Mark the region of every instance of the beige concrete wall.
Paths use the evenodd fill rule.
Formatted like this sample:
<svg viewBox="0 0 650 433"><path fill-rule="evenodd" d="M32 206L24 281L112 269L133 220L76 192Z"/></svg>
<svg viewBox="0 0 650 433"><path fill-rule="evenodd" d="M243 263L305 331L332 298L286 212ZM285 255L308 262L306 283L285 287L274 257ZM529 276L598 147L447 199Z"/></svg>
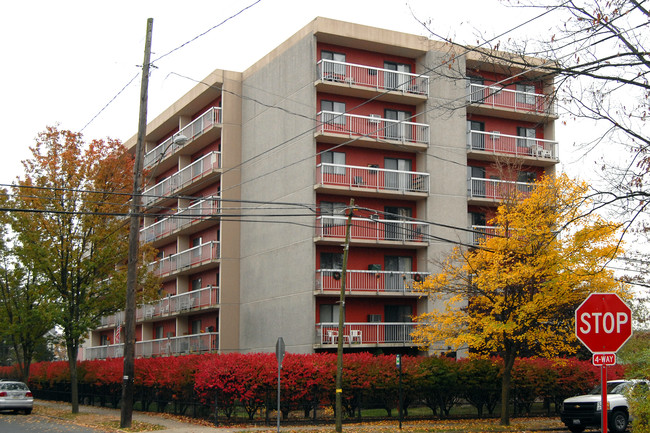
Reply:
<svg viewBox="0 0 650 433"><path fill-rule="evenodd" d="M314 185L315 175L315 145L313 137L315 122L316 102L314 85L316 62L314 37L309 34L280 50L274 58L266 58L246 72L243 85L242 196L252 200L311 204L315 201ZM314 213L302 207L289 207L274 210L272 206L252 203L246 206L256 208L245 212L248 218L264 222L258 223L242 223L241 256L241 320L240 339L242 351L273 351L278 337L283 336L287 351L298 353L311 353L314 341L315 310L313 293L315 260L313 238ZM303 214L306 216L282 216L285 214Z"/></svg>
<svg viewBox="0 0 650 433"><path fill-rule="evenodd" d="M220 313L219 317L220 347L220 352L231 352L240 350L239 334L240 330L240 266L241 224L236 217L228 218L229 214L240 214L238 209L241 196L241 172L239 166L242 159L242 134L241 125L242 95L241 74L227 71L224 75L222 98L222 119L223 125L221 147L221 153L223 172L221 180L221 198L226 201L222 202L223 214L220 230L221 253L220 268Z"/></svg>

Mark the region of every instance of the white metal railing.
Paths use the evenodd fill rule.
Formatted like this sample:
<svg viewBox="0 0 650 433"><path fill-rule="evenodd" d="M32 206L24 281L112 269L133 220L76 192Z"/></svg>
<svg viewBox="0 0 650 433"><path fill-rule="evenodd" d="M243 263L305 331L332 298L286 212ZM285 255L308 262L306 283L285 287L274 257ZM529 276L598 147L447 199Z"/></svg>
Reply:
<svg viewBox="0 0 650 433"><path fill-rule="evenodd" d="M220 211L220 198L216 195L202 200L170 216L145 227L140 230L140 241L146 243L154 241L163 238L196 222L215 215L218 215Z"/></svg>
<svg viewBox="0 0 650 433"><path fill-rule="evenodd" d="M511 195L516 192L518 193L527 194L531 192L534 187L534 183L528 183L493 179L477 178L469 178L468 193L471 198L482 198L500 200Z"/></svg>
<svg viewBox="0 0 650 433"><path fill-rule="evenodd" d="M389 241L394 241L428 243L428 224L423 222L419 222L407 220L394 220L374 218L361 218L353 217L352 222L350 235L351 239L362 240ZM323 215L316 218L316 236L326 238L345 238L345 228L347 217L343 216L329 216Z"/></svg>
<svg viewBox="0 0 650 433"><path fill-rule="evenodd" d="M470 130L467 134L467 145L469 149L489 152L497 154L507 154L517 156L533 157L554 160L558 160L557 142L548 140L509 135L493 132L489 132Z"/></svg>
<svg viewBox="0 0 650 433"><path fill-rule="evenodd" d="M219 241L211 241L169 256L148 265L148 271L153 272L158 276L168 275L189 267L197 266L204 263L216 260L220 257L219 245Z"/></svg>
<svg viewBox="0 0 650 433"><path fill-rule="evenodd" d="M209 153L151 187L147 189L143 192L142 201L143 206L148 206L155 202L161 198L172 194L176 191L190 184L198 178L216 169L220 168L220 152L214 151Z"/></svg>
<svg viewBox="0 0 650 433"><path fill-rule="evenodd" d="M428 274L408 271L381 271L359 270L346 270L346 290L350 292L393 293L413 293L414 282L422 282ZM320 269L316 271L316 289L321 292L328 291L340 291L341 285L341 270L331 269Z"/></svg>
<svg viewBox="0 0 650 433"><path fill-rule="evenodd" d="M317 132L324 134L327 133L344 134L350 137L366 137L381 140L392 140L404 143L417 144L429 144L429 125L427 124L395 120L371 116L364 116L328 111L322 111L317 113Z"/></svg>
<svg viewBox="0 0 650 433"><path fill-rule="evenodd" d="M136 320L140 321L197 309L219 305L219 290L217 286L209 286L207 287L175 295L171 295L154 302L144 305L136 310Z"/></svg>
<svg viewBox="0 0 650 433"><path fill-rule="evenodd" d="M370 344L377 345L388 344L413 344L411 334L415 330L416 323L384 322L373 323L369 322L354 323L346 322L344 325L343 339L344 344ZM325 345L333 345L338 344L338 323L317 323L316 330L318 344Z"/></svg>
<svg viewBox="0 0 650 433"><path fill-rule="evenodd" d="M135 355L137 358L157 356L166 356L199 353L216 352L219 348L219 332L205 332L205 333L136 342L135 349ZM123 357L123 353L124 343L118 344L90 347L85 349L84 354L86 360L92 360Z"/></svg>
<svg viewBox="0 0 650 433"><path fill-rule="evenodd" d="M319 79L325 81L330 81L360 86L373 88L380 91L398 91L404 93L429 96L429 77L411 73L401 72L380 68L324 59L317 62Z"/></svg>
<svg viewBox="0 0 650 433"><path fill-rule="evenodd" d="M144 167L148 168L173 154L179 149L187 144L191 140L199 136L209 129L216 125L221 123L221 107L212 107L198 117L179 131L148 152L144 156Z"/></svg>
<svg viewBox="0 0 650 433"><path fill-rule="evenodd" d="M372 167L366 167L345 165L326 163L317 164L317 184L362 188L380 191L392 191L420 193L429 193L429 174L422 172L405 171L384 169Z"/></svg>
<svg viewBox="0 0 650 433"><path fill-rule="evenodd" d="M542 114L554 114L555 110L552 103L549 95L519 91L496 86L483 85L471 83L468 87L468 93L467 98L469 102L495 107L512 109L516 111L537 113Z"/></svg>
<svg viewBox="0 0 650 433"><path fill-rule="evenodd" d="M100 320L100 326L103 327L112 327L124 323L124 312L117 312L117 313L107 316L102 317Z"/></svg>
<svg viewBox="0 0 650 433"><path fill-rule="evenodd" d="M471 240L471 244L475 245L479 245L483 241L488 238L493 237L498 235L499 228L494 226L472 225L470 234Z"/></svg>

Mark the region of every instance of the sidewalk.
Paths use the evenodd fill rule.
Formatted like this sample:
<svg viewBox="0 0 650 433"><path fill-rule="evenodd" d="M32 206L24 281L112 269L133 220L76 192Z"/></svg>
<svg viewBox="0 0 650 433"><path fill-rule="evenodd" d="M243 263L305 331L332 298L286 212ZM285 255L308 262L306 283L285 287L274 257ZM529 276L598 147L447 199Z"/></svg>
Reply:
<svg viewBox="0 0 650 433"><path fill-rule="evenodd" d="M133 420L163 426L164 429L155 431L162 433L192 433L211 432L230 433L236 431L232 429L211 427L176 420L170 417L160 416L149 413L144 413L133 411ZM80 414L85 415L96 415L96 417L80 417L78 420L80 423L94 427L102 428L99 424L103 422L120 420L120 410L103 407L80 405L79 410ZM62 402L55 402L40 400L35 400L34 407L34 413L46 416L57 417L57 412L62 412L71 413L71 404Z"/></svg>
<svg viewBox="0 0 650 433"><path fill-rule="evenodd" d="M498 426L498 420L458 420L416 421L404 423L404 429L441 433L450 432L456 433L470 431L474 432L483 431L506 433L567 431L564 425L556 418L517 418L512 420L511 425L507 427ZM133 411L133 421L142 422L164 427L154 431L164 433L233 433L264 432L275 433L276 426L256 426L218 427L210 425L205 421L185 417ZM119 432L123 430L106 427L105 423L111 421L120 421L120 410L103 407L80 405L80 415L70 420L71 407L70 403L36 400L34 404L34 414L44 416L63 419L75 423L97 428L109 432ZM347 424L343 428L366 432L386 432L398 431L396 420L390 423ZM281 430L288 431L304 431L329 432L334 430L334 425L304 426L297 426L281 426Z"/></svg>

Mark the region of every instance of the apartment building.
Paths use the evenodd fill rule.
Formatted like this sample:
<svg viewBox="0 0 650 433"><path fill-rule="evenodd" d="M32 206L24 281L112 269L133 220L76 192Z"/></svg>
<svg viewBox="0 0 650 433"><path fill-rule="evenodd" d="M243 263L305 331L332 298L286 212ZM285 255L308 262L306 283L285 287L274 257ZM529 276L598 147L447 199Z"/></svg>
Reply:
<svg viewBox="0 0 650 433"><path fill-rule="evenodd" d="M414 316L437 307L413 290L413 284L435 271L435 263L459 243L470 245L491 230L487 225L503 195L514 188L525 192L541 173L552 173L558 161L558 146L554 139L553 79L498 64L475 53L451 56L450 46L421 37L318 17L243 73L217 70L148 124L146 139L147 186L143 194L146 213L141 232L141 242L151 242L159 251L159 259L151 268L162 280L161 299L137 309L136 356L160 356L186 353L273 351L278 337L282 336L289 352L300 353L335 350L340 337L346 350L414 354L419 351L410 338ZM91 332L82 356L87 359L121 356L120 332L122 313L104 319L100 328ZM354 202L346 280L345 328L342 336L337 331L346 218L351 198ZM135 147L135 136L125 144Z"/></svg>

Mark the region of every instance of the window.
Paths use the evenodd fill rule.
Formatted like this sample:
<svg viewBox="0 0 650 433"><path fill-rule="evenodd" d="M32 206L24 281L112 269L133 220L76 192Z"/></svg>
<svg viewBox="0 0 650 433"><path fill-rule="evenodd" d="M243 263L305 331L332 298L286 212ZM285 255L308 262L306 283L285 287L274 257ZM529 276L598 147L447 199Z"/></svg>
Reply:
<svg viewBox="0 0 650 433"><path fill-rule="evenodd" d="M520 171L519 173L518 171L518 176L517 181L519 182L528 183L532 183L536 181L536 174L535 172L525 171Z"/></svg>
<svg viewBox="0 0 650 433"><path fill-rule="evenodd" d="M384 267L386 271L391 271L391 273L385 275L385 289L388 291L399 291L405 289L406 279L403 277L402 272L412 272L412 257L404 256L391 256L387 255L384 260L385 260Z"/></svg>
<svg viewBox="0 0 650 433"><path fill-rule="evenodd" d="M336 304L321 304L320 307L320 323L337 323L339 320L339 306Z"/></svg>
<svg viewBox="0 0 650 433"><path fill-rule="evenodd" d="M397 90L408 91L408 84L410 77L408 74L411 72L411 65L392 62L384 62L384 69L389 70L384 73L385 88L392 90ZM396 71L394 72L387 72L389 71Z"/></svg>
<svg viewBox="0 0 650 433"><path fill-rule="evenodd" d="M404 141L404 140L408 141L412 139L411 125L404 123L410 121L412 116L410 112L397 110L385 109L386 126L385 130L386 138L396 140Z"/></svg>
<svg viewBox="0 0 650 433"><path fill-rule="evenodd" d="M321 55L322 60L327 60L324 62L322 62L323 68L323 78L330 80L341 80L345 77L346 73L346 66L340 63L346 63L346 55L343 53L322 50ZM333 63L335 62L341 62L339 63Z"/></svg>
<svg viewBox="0 0 650 433"><path fill-rule="evenodd" d="M341 165L345 165L346 157L344 152L338 152L328 151L321 154L321 163L326 164L335 164L338 166L324 166L322 172L322 173L326 174L330 174L345 175L346 168Z"/></svg>
<svg viewBox="0 0 650 433"><path fill-rule="evenodd" d="M345 103L333 101L325 100L321 100L322 122L324 123L338 125L346 125L346 120L344 114L346 110Z"/></svg>
<svg viewBox="0 0 650 433"><path fill-rule="evenodd" d="M197 278L197 279L192 280L191 285L191 290L193 291L201 289L202 285L202 280L201 278Z"/></svg>
<svg viewBox="0 0 650 433"><path fill-rule="evenodd" d="M467 86L468 84L468 98L470 102L482 102L484 98L484 79L479 76L469 76Z"/></svg>
<svg viewBox="0 0 650 433"><path fill-rule="evenodd" d="M521 127L517 127L517 136L522 137L527 137L525 138L517 138L517 146L520 147L533 148L536 143L536 132L535 128Z"/></svg>
<svg viewBox="0 0 650 433"><path fill-rule="evenodd" d="M384 158L384 166L386 170L384 173L385 178L384 181L384 185L386 189L395 189L403 191L409 191L411 188L411 176L412 162L410 159L390 158Z"/></svg>
<svg viewBox="0 0 650 433"><path fill-rule="evenodd" d="M192 321L191 329L191 333L194 334L199 334L201 331L201 320L196 320Z"/></svg>
<svg viewBox="0 0 650 433"><path fill-rule="evenodd" d="M519 103L531 105L535 105L535 86L527 84L517 84L516 87L517 94L516 98L516 102Z"/></svg>
<svg viewBox="0 0 650 433"><path fill-rule="evenodd" d="M323 227L345 225L345 214L346 204L337 202L327 202L325 201L320 203L320 212L321 216L333 216L338 218L323 218Z"/></svg>
<svg viewBox="0 0 650 433"><path fill-rule="evenodd" d="M101 335L100 338L100 345L102 346L109 345L109 343L108 339L106 335Z"/></svg>
<svg viewBox="0 0 650 433"><path fill-rule="evenodd" d="M156 326L155 329L155 339L160 339L164 338L164 327L162 326Z"/></svg>
<svg viewBox="0 0 650 433"><path fill-rule="evenodd" d="M320 255L320 268L323 269L338 270L342 269L343 263L343 253L338 253L322 252Z"/></svg>
<svg viewBox="0 0 650 433"><path fill-rule="evenodd" d="M468 120L467 125L470 137L469 138L468 143L471 149L478 150L485 150L485 134L481 133L485 131L485 126L484 122L481 122Z"/></svg>
<svg viewBox="0 0 650 433"><path fill-rule="evenodd" d="M485 197L486 191L486 183L484 179L486 178L486 172L484 167L468 166L468 176L469 180L470 196L475 197Z"/></svg>
<svg viewBox="0 0 650 433"><path fill-rule="evenodd" d="M415 225L407 223L411 219L412 212L410 208L404 207L385 206L384 210L385 212L385 240L411 240L415 238L416 234L414 229ZM390 221L400 221L398 222L388 222Z"/></svg>

